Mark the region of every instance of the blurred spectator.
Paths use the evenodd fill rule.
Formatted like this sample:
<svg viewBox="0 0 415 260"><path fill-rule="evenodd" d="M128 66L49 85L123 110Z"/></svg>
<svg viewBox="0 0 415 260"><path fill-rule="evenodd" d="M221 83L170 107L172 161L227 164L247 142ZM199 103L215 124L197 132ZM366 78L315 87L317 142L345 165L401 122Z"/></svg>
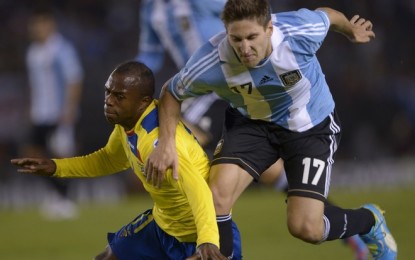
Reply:
<svg viewBox="0 0 415 260"><path fill-rule="evenodd" d="M29 20L28 29L32 42L28 48L26 60L30 89L30 119L32 124L29 139L24 145L21 152L27 157L43 157L47 156L58 157L66 157L74 155L76 151L75 127L78 116L83 77L83 70L77 52L72 44L59 32L57 23L53 14L50 10L43 9L35 12ZM52 198L46 198L41 209L47 218L71 218L76 216L76 205L68 198L68 182L49 178L50 183L56 188L57 194Z"/></svg>
<svg viewBox="0 0 415 260"><path fill-rule="evenodd" d="M167 52L179 68L183 67L189 58L191 54L216 33L225 30L220 19L220 14L226 0L142 0L140 8L140 24L139 51L136 59L145 62L153 71L157 72L161 70L163 65L165 52Z"/></svg>

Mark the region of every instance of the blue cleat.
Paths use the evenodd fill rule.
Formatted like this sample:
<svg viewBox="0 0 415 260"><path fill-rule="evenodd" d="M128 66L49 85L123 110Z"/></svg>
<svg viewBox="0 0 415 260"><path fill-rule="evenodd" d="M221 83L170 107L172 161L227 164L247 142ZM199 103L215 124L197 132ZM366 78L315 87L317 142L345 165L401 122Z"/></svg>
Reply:
<svg viewBox="0 0 415 260"><path fill-rule="evenodd" d="M360 236L366 244L372 255L374 260L395 260L397 257L397 245L386 224L384 216L383 217L384 211L374 204L366 204L362 207L371 211L375 218L375 224L372 228L369 233Z"/></svg>
<svg viewBox="0 0 415 260"><path fill-rule="evenodd" d="M365 243L360 237L359 235L356 235L343 239L344 243L350 247L353 251L355 255L355 260L368 260L369 258L369 253L370 253Z"/></svg>

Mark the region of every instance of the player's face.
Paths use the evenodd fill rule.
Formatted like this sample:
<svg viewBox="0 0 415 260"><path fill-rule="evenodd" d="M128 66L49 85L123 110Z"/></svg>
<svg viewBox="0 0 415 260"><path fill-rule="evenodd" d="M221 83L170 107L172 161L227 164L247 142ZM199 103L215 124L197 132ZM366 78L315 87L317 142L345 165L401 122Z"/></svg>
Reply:
<svg viewBox="0 0 415 260"><path fill-rule="evenodd" d="M41 42L45 42L48 38L54 31L55 29L55 25L54 21L47 17L40 16L32 19L28 26L29 33L31 37L34 41Z"/></svg>
<svg viewBox="0 0 415 260"><path fill-rule="evenodd" d="M266 28L261 25L255 20L242 20L233 22L228 24L227 28L228 40L230 44L233 48L241 62L244 66L251 68L257 66L260 61L264 59L270 55L272 51L271 38L273 28L270 21Z"/></svg>
<svg viewBox="0 0 415 260"><path fill-rule="evenodd" d="M133 128L148 104L144 104L144 98L140 95L138 87L131 87L135 79L131 77L126 76L115 73L112 73L105 84L105 96L104 113L107 121L113 124L119 124L127 130L129 130Z"/></svg>

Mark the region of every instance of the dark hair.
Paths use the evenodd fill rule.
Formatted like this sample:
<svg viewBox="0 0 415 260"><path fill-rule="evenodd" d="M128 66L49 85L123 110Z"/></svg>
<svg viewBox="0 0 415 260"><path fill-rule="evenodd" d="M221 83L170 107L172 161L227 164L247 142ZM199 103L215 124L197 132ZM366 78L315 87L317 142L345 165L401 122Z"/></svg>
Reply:
<svg viewBox="0 0 415 260"><path fill-rule="evenodd" d="M30 17L31 21L28 22L31 23L34 21L46 21L56 23L57 18L53 9L41 6L42 7L38 7L32 11Z"/></svg>
<svg viewBox="0 0 415 260"><path fill-rule="evenodd" d="M44 18L56 20L57 14L57 10L54 8L46 4L38 4L32 9L31 14L32 17L44 17Z"/></svg>
<svg viewBox="0 0 415 260"><path fill-rule="evenodd" d="M268 24L271 19L271 8L267 0L228 0L225 5L221 17L223 22L226 28L230 23L237 21L248 19L254 19L265 28Z"/></svg>
<svg viewBox="0 0 415 260"><path fill-rule="evenodd" d="M131 77L135 79L131 86L139 88L142 96L148 96L153 97L155 89L155 80L153 72L143 63L136 61L128 61L119 65L114 69L113 73L119 73Z"/></svg>

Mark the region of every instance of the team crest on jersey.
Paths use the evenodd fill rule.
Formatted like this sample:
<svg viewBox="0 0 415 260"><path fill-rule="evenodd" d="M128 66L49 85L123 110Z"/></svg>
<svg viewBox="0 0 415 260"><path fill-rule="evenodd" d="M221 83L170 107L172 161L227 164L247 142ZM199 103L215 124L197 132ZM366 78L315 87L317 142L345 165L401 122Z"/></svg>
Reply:
<svg viewBox="0 0 415 260"><path fill-rule="evenodd" d="M301 80L302 78L301 72L298 70L293 70L295 71L290 71L286 73L279 75L280 78L285 87L289 87L293 86Z"/></svg>
<svg viewBox="0 0 415 260"><path fill-rule="evenodd" d="M215 149L214 154L215 155L219 154L221 151L224 143L224 139L221 139L218 143Z"/></svg>

